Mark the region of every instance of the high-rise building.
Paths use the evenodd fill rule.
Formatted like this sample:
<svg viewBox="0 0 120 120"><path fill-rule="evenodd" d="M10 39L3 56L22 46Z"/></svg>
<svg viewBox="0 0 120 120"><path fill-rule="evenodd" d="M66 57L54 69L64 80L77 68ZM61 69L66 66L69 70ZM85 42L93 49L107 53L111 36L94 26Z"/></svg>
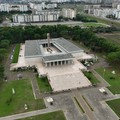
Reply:
<svg viewBox="0 0 120 120"><path fill-rule="evenodd" d="M12 16L14 24L15 23L22 23L37 22L43 22L47 21L45 22L50 21L57 21L60 15L60 11L38 11L38 13L37 14L33 14L29 15L28 14L18 15L14 15Z"/></svg>
<svg viewBox="0 0 120 120"><path fill-rule="evenodd" d="M71 19L75 17L76 17L76 9L64 8L62 10L62 16L64 17L71 18Z"/></svg>
<svg viewBox="0 0 120 120"><path fill-rule="evenodd" d="M22 11L20 12L28 11L28 5L26 4L9 4L5 3L7 4L0 4L0 9L1 13L2 11L6 12L15 11Z"/></svg>

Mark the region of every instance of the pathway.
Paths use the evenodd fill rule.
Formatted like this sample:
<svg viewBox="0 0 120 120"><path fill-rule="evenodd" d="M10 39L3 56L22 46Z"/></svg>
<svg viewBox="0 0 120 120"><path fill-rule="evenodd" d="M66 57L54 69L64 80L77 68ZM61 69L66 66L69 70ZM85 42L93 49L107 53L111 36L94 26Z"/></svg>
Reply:
<svg viewBox="0 0 120 120"><path fill-rule="evenodd" d="M39 88L36 78L35 79L31 78L33 79L29 78L30 79L31 79L32 88L33 90L34 98L37 99L43 98L42 96L42 92L41 94Z"/></svg>
<svg viewBox="0 0 120 120"><path fill-rule="evenodd" d="M0 117L0 120L13 120L20 119L24 118L38 115L47 113L52 112L59 111L60 109L55 108L57 109L51 109L47 108L47 109L38 110L24 113L12 115L4 117Z"/></svg>

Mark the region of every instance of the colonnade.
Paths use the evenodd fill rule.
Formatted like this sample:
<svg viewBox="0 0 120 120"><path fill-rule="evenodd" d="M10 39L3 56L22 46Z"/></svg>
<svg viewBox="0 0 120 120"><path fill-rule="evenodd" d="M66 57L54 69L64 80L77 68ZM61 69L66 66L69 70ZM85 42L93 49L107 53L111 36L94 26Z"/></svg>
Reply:
<svg viewBox="0 0 120 120"><path fill-rule="evenodd" d="M60 61L52 61L44 63L45 65L45 67L57 66L61 65L72 64L74 62L71 60L64 60Z"/></svg>

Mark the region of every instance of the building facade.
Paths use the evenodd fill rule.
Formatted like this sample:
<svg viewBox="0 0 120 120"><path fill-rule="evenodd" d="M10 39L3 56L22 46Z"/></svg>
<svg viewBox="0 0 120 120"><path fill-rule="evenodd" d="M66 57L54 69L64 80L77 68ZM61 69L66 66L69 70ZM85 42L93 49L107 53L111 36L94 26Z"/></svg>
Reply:
<svg viewBox="0 0 120 120"><path fill-rule="evenodd" d="M68 8L67 10L67 8L63 8L62 11L62 16L65 17L73 19L75 16L76 18L76 9L72 9Z"/></svg>
<svg viewBox="0 0 120 120"><path fill-rule="evenodd" d="M28 14L20 15L13 15L12 19L13 17L13 22L16 23L22 23L37 22L43 22L47 21L45 22L50 21L57 21L59 17L60 12L52 12L44 11L46 12L42 11L37 14L33 14L29 15Z"/></svg>
<svg viewBox="0 0 120 120"><path fill-rule="evenodd" d="M29 5L32 10L40 11L46 9L52 9L57 8L57 4L55 3L51 3L47 4L44 2L40 3L42 4L38 3L38 4L30 2Z"/></svg>
<svg viewBox="0 0 120 120"><path fill-rule="evenodd" d="M28 11L29 9L28 10L28 5L26 4L16 4L18 5L14 4L0 4L0 11L3 12L17 11L24 12L24 11Z"/></svg>

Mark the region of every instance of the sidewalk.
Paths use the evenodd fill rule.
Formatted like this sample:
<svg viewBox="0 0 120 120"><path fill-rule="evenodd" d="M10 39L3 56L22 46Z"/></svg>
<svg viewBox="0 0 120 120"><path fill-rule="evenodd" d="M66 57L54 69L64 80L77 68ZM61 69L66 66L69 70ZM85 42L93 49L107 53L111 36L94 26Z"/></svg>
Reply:
<svg viewBox="0 0 120 120"><path fill-rule="evenodd" d="M47 113L52 112L59 111L60 109L55 108L57 109L51 109L47 108L47 109L38 110L24 113L12 115L4 117L0 117L0 120L13 120L20 119L24 118L38 115Z"/></svg>

